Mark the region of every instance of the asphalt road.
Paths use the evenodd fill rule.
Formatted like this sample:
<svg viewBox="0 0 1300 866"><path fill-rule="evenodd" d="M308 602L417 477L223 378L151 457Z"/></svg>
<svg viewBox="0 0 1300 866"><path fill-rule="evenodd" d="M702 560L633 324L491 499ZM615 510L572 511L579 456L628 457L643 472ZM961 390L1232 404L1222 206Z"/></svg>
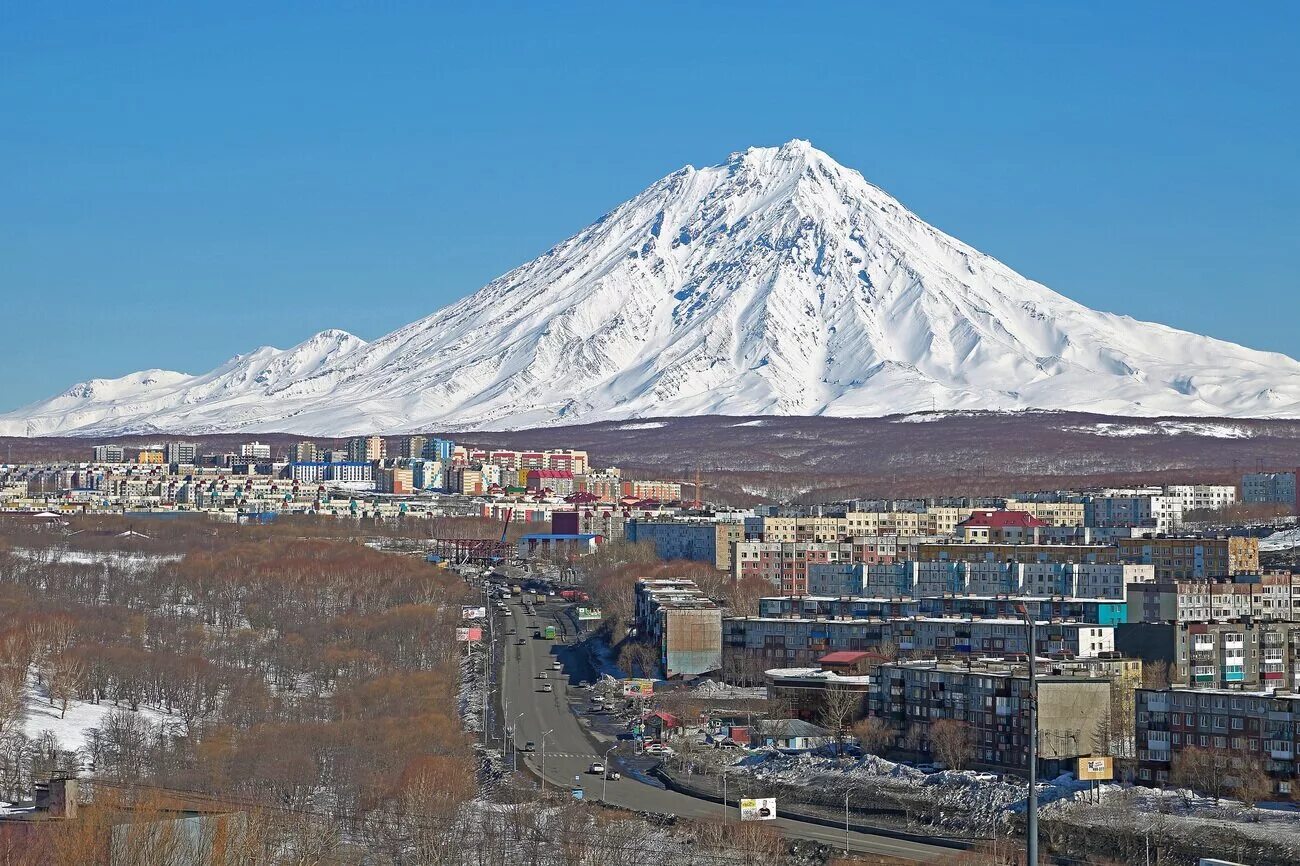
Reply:
<svg viewBox="0 0 1300 866"><path fill-rule="evenodd" d="M515 741L521 748L528 740L536 744L536 752L519 756L550 785L567 791L580 784L586 798L632 809L693 818L719 817L725 814L728 820L739 820L739 809L700 799L640 782L626 775L620 780L603 781L601 776L586 773L592 761L605 760L606 751L618 742L603 734L589 734L567 703L566 689L595 678L584 654L564 642L533 638L536 627L551 624L570 626L566 618L559 616L560 604L553 602L537 607L538 616L529 619L516 599L510 599L510 616L496 617L496 635L502 643L504 662L502 681L507 723L515 728ZM850 850L925 862L951 856L954 849L876 835L850 832L848 838ZM780 817L772 822L784 835L813 840L837 847L845 845L845 830ZM563 664L563 671L551 671L552 662L558 659ZM548 693L540 689L547 682L554 690ZM513 626L516 635L505 634ZM617 749L629 750L626 742Z"/></svg>

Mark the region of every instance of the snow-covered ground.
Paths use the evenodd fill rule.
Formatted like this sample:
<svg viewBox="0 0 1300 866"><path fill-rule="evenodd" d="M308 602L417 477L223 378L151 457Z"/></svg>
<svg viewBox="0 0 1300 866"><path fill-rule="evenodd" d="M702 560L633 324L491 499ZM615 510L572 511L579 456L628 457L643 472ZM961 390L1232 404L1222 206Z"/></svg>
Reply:
<svg viewBox="0 0 1300 866"><path fill-rule="evenodd" d="M34 549L28 548L15 548L10 552L19 558L44 564L77 564L82 565L105 564L121 569L129 569L134 570L158 565L167 562L178 561L183 558L181 554L169 554L115 551L75 550L63 548Z"/></svg>
<svg viewBox="0 0 1300 866"><path fill-rule="evenodd" d="M1276 532L1262 539L1259 545L1260 551L1280 551L1300 547L1300 528L1293 528Z"/></svg>
<svg viewBox="0 0 1300 866"><path fill-rule="evenodd" d="M1165 420L1147 424L1124 424L1112 422L1100 422L1090 425L1062 427L1065 431L1087 433L1098 436L1117 438L1127 438L1141 436L1165 436L1194 435L1206 437L1232 439L1250 438L1254 435L1253 431L1240 425L1216 422L1174 421Z"/></svg>
<svg viewBox="0 0 1300 866"><path fill-rule="evenodd" d="M839 791L854 787L884 791L913 791L922 793L940 814L962 815L964 820L992 826L1010 815L1024 813L1028 786L1016 780L1003 781L991 774L968 771L949 771L930 774L871 755L844 761L812 754L788 755L761 751L739 760L731 772L746 772L756 777L797 787ZM1162 790L1130 785L1106 784L1093 791L1089 783L1076 781L1071 773L1039 784L1038 798L1043 815L1074 820L1127 820L1138 828L1154 816L1171 817L1199 823L1219 823L1271 842L1300 845L1300 810L1289 804L1269 804L1252 808L1226 798L1219 802L1179 789Z"/></svg>
<svg viewBox="0 0 1300 866"><path fill-rule="evenodd" d="M69 700L65 715L58 702L51 706L46 689L36 684L34 677L29 683L22 731L29 739L38 739L46 732L52 733L56 739L60 748L65 751L84 751L88 740L88 731L92 728L102 727L105 717L114 710L126 708L106 701L97 704L89 701ZM153 724L167 724L180 725L179 719L154 708L141 707L138 712Z"/></svg>

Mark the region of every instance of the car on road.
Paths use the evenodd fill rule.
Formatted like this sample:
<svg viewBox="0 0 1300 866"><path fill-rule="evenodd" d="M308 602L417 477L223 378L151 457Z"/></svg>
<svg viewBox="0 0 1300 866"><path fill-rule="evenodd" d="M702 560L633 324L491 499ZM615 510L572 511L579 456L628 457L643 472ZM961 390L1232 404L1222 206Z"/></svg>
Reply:
<svg viewBox="0 0 1300 866"><path fill-rule="evenodd" d="M651 743L644 747L644 753L650 755L658 757L670 757L675 754L674 750L667 746L661 743Z"/></svg>
<svg viewBox="0 0 1300 866"><path fill-rule="evenodd" d="M605 777L607 780L616 781L621 779L621 774L611 768L606 772Z"/></svg>
<svg viewBox="0 0 1300 866"><path fill-rule="evenodd" d="M517 646L521 646L526 645L527 641L525 638L520 637L515 642Z"/></svg>
<svg viewBox="0 0 1300 866"><path fill-rule="evenodd" d="M515 628L509 628L506 633L509 636L517 635L515 634L517 633Z"/></svg>
<svg viewBox="0 0 1300 866"><path fill-rule="evenodd" d="M536 676L537 679L547 679L547 671L539 671Z"/></svg>
<svg viewBox="0 0 1300 866"><path fill-rule="evenodd" d="M536 749L535 743L532 741L526 741L523 747L523 752L534 752Z"/></svg>
<svg viewBox="0 0 1300 866"><path fill-rule="evenodd" d="M605 767L603 763L599 761L591 763L588 769L588 773L598 775L605 773Z"/></svg>
<svg viewBox="0 0 1300 866"><path fill-rule="evenodd" d="M548 693L553 692L553 686L549 683L545 683L541 685L540 690L542 692Z"/></svg>
<svg viewBox="0 0 1300 866"><path fill-rule="evenodd" d="M564 668L561 662L557 660L552 662L551 669L555 671L560 671Z"/></svg>

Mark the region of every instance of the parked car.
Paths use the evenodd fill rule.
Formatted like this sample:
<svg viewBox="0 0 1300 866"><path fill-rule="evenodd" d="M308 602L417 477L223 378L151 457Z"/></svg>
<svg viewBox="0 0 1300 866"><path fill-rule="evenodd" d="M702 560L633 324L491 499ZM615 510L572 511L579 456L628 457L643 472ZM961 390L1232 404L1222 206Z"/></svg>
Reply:
<svg viewBox="0 0 1300 866"><path fill-rule="evenodd" d="M619 772L609 768L604 777L608 780L616 781L622 778Z"/></svg>
<svg viewBox="0 0 1300 866"><path fill-rule="evenodd" d="M670 757L675 754L674 750L667 746L661 743L651 743L644 747L644 753L658 757Z"/></svg>
<svg viewBox="0 0 1300 866"><path fill-rule="evenodd" d="M523 751L528 752L534 752L536 749L535 743L532 741L528 741L524 744Z"/></svg>
<svg viewBox="0 0 1300 866"><path fill-rule="evenodd" d="M940 768L934 764L930 763L924 763L919 765L915 768L921 772L927 774L934 774L942 771Z"/></svg>
<svg viewBox="0 0 1300 866"><path fill-rule="evenodd" d="M606 771L603 762L597 761L590 764L588 771L588 773L597 775L602 774Z"/></svg>

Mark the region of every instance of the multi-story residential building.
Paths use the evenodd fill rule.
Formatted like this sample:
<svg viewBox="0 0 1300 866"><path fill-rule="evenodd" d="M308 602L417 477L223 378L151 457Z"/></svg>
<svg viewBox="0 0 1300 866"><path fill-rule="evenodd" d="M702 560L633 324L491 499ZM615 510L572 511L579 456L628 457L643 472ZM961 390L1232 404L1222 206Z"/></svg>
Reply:
<svg viewBox="0 0 1300 866"><path fill-rule="evenodd" d="M597 536L606 539L615 539L623 537L625 518L619 509L608 507L577 507L569 506L572 510L554 510L551 515L553 534L577 535L581 534Z"/></svg>
<svg viewBox="0 0 1300 866"><path fill-rule="evenodd" d="M304 463L292 463L287 466L285 472L288 478L300 484L315 484L331 482L356 484L373 482L375 480L373 464L366 462L306 462Z"/></svg>
<svg viewBox="0 0 1300 866"><path fill-rule="evenodd" d="M1016 770L1027 769L1028 711L1031 699L1027 667L991 662L967 664L938 661L902 661L882 664L873 674L877 684L871 699L872 714L893 723L899 746L908 744L910 727L916 726L921 736L920 752L934 753L927 743L932 724L945 718L969 725L974 735L974 761L979 765ZM1109 716L1111 683L1103 678L1039 670L1036 680L1039 772L1051 776L1074 769L1079 757L1109 754L1109 745L1103 738Z"/></svg>
<svg viewBox="0 0 1300 866"><path fill-rule="evenodd" d="M424 459L412 459L409 464L412 472L412 482L417 490L443 490L446 486L445 465L436 460Z"/></svg>
<svg viewBox="0 0 1300 866"><path fill-rule="evenodd" d="M1124 602L1077 598L1018 596L930 596L914 598L886 598L811 595L807 596L772 596L759 599L759 616L770 618L833 619L888 619L912 617L927 617L981 619L1007 619L1019 616L1019 608L1041 621L1069 621L1114 626L1125 622L1126 606Z"/></svg>
<svg viewBox="0 0 1300 866"><path fill-rule="evenodd" d="M1040 542L1040 531L1047 526L1045 522L1026 512L1020 511L976 510L968 518L957 525L956 530L959 538L965 543L1022 544L1036 544Z"/></svg>
<svg viewBox="0 0 1300 866"><path fill-rule="evenodd" d="M1222 577L1260 572L1259 539L1246 537L1209 538L1156 537L1118 539L1116 543L1120 559L1125 562L1155 565L1156 581L1167 581L1194 578Z"/></svg>
<svg viewBox="0 0 1300 866"><path fill-rule="evenodd" d="M1089 527L1130 527L1146 529L1156 533L1169 533L1182 524L1182 499L1175 496L1168 496L1158 489L1154 492L1138 491L1111 491L1106 494L1085 497L1085 521Z"/></svg>
<svg viewBox="0 0 1300 866"><path fill-rule="evenodd" d="M921 561L1011 562L1070 563L1111 563L1119 561L1116 548L1110 545L1054 544L998 544L956 543L923 543L918 546L916 558Z"/></svg>
<svg viewBox="0 0 1300 866"><path fill-rule="evenodd" d="M315 443L309 442L299 442L290 446L289 451L289 463L313 463L321 461L321 456Z"/></svg>
<svg viewBox="0 0 1300 866"><path fill-rule="evenodd" d="M400 456L405 459L409 460L425 458L427 451L429 442L428 437L415 435L407 437L402 440L400 447Z"/></svg>
<svg viewBox="0 0 1300 866"><path fill-rule="evenodd" d="M574 491L574 477L572 472L567 470L537 469L529 469L526 474L526 486L528 490L533 491L549 490L553 496L562 497L571 495Z"/></svg>
<svg viewBox="0 0 1300 866"><path fill-rule="evenodd" d="M163 465L165 458L164 450L148 448L138 451L136 462L141 465Z"/></svg>
<svg viewBox="0 0 1300 866"><path fill-rule="evenodd" d="M1299 789L1300 777L1296 757L1300 747L1300 695L1262 691L1174 688L1158 689L1140 688L1135 691L1135 725L1139 781L1162 784L1174 781L1170 776L1175 756L1191 747L1220 753L1248 772L1254 764L1271 778L1273 794L1289 798Z"/></svg>
<svg viewBox="0 0 1300 866"><path fill-rule="evenodd" d="M786 594L799 595L809 592L809 569L816 565L839 562L852 556L852 547L835 542L795 542L735 541L730 567L737 579L761 578Z"/></svg>
<svg viewBox="0 0 1300 866"><path fill-rule="evenodd" d="M249 443L241 444L240 449L239 456L246 459L268 461L271 459L271 445L255 441Z"/></svg>
<svg viewBox="0 0 1300 866"><path fill-rule="evenodd" d="M433 460L441 463L445 466L451 465L456 447L454 441L438 438L431 438L427 441L425 450L422 456L426 459Z"/></svg>
<svg viewBox="0 0 1300 866"><path fill-rule="evenodd" d="M1083 501L1028 501L1013 498L1006 501L1005 508L1012 511L1023 511L1044 522L1049 527L1084 527L1086 522L1086 510Z"/></svg>
<svg viewBox="0 0 1300 866"><path fill-rule="evenodd" d="M1123 652L1150 662L1167 663L1171 682L1193 688L1249 689L1271 687L1300 690L1300 622L1287 621L1259 622L1247 619L1237 622L1147 622L1122 624L1116 628L1116 645Z"/></svg>
<svg viewBox="0 0 1300 866"><path fill-rule="evenodd" d="M1237 488L1232 485L1199 485L1171 485L1165 488L1166 495L1177 499L1180 503L1181 511L1185 514L1192 511L1217 511L1231 506L1237 502Z"/></svg>
<svg viewBox="0 0 1300 866"><path fill-rule="evenodd" d="M395 467L379 469L376 478L376 488L378 492L389 494L411 494L415 489L412 469Z"/></svg>
<svg viewBox="0 0 1300 866"><path fill-rule="evenodd" d="M623 497L641 500L652 500L662 502L680 502L682 497L681 484L676 482L648 480L634 480L624 479L622 483Z"/></svg>
<svg viewBox="0 0 1300 866"><path fill-rule="evenodd" d="M1297 503L1296 488L1296 471L1287 472L1246 473L1242 478L1242 501L1246 503L1271 504L1280 504L1295 508Z"/></svg>
<svg viewBox="0 0 1300 866"><path fill-rule="evenodd" d="M104 464L120 464L125 462L125 453L122 446L113 444L103 445L94 446L93 451L93 459L95 463Z"/></svg>
<svg viewBox="0 0 1300 866"><path fill-rule="evenodd" d="M616 467L610 467L604 470L592 471L579 475L575 475L574 484L576 491L590 494L596 497L596 501L603 503L618 503L623 497L623 480L621 471Z"/></svg>
<svg viewBox="0 0 1300 866"><path fill-rule="evenodd" d="M1233 621L1248 617L1258 620L1300 620L1300 575L1287 572L1240 575L1228 578L1154 582L1129 585L1129 622L1190 622Z"/></svg>
<svg viewBox="0 0 1300 866"><path fill-rule="evenodd" d="M1116 563L1005 562L995 561L943 561L866 564L841 561L828 564L812 563L807 565L806 592L820 595L874 595L914 597L950 594L1058 596L1125 600L1130 583L1154 580L1154 566Z"/></svg>
<svg viewBox="0 0 1300 866"><path fill-rule="evenodd" d="M861 619L729 617L722 619L724 653L737 656L726 664L729 670L736 669L808 666L824 653L836 650L880 650L889 646L900 651L943 654L1015 654L1028 652L1027 626L1019 617L981 620L946 617L917 617L882 619ZM1037 652L1043 656L1087 658L1114 652L1114 628L1093 623L1065 622L1042 622L1036 633Z"/></svg>
<svg viewBox="0 0 1300 866"><path fill-rule="evenodd" d="M483 471L462 466L451 470L448 476L449 482L448 487L450 492L466 495L481 495L485 493L488 486L485 482Z"/></svg>
<svg viewBox="0 0 1300 866"><path fill-rule="evenodd" d="M654 545L659 559L681 559L712 563L717 569L732 570L732 548L745 529L740 522L633 518L626 522L624 534L627 540L634 543L648 541Z"/></svg>
<svg viewBox="0 0 1300 866"><path fill-rule="evenodd" d="M348 440L347 447L348 458L349 462L374 462L386 459L386 441L381 437L375 436L367 437L354 437Z"/></svg>
<svg viewBox="0 0 1300 866"><path fill-rule="evenodd" d="M652 641L659 648L659 663L665 678L687 677L719 670L721 666L721 611L717 604L706 597L691 580L677 580L642 579L637 582L634 601L635 619L638 637Z"/></svg>
<svg viewBox="0 0 1300 866"><path fill-rule="evenodd" d="M190 442L175 441L165 444L165 463L172 465L193 465L197 462L198 454L198 447L196 443Z"/></svg>

